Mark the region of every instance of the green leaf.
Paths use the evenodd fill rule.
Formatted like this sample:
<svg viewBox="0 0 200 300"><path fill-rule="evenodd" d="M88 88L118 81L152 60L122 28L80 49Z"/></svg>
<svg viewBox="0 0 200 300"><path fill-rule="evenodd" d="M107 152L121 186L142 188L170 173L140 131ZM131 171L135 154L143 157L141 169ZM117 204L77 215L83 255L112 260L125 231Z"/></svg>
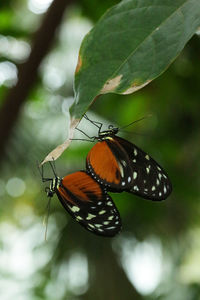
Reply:
<svg viewBox="0 0 200 300"><path fill-rule="evenodd" d="M106 12L93 29L87 34L82 43L75 78L75 103L71 110L71 114L76 118L80 118L95 98L100 94L109 93L128 94L140 89L162 73L177 56L200 25L200 0L124 0Z"/></svg>

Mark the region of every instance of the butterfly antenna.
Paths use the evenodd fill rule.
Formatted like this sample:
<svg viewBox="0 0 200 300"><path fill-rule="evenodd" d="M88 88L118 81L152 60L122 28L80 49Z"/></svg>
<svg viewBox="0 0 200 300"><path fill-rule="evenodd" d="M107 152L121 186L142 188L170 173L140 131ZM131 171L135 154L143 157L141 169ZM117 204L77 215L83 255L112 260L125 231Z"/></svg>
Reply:
<svg viewBox="0 0 200 300"><path fill-rule="evenodd" d="M133 124L145 119L150 117L153 115L150 114L146 116L132 122L127 125L124 126L119 129L121 132L121 129L123 129Z"/></svg>
<svg viewBox="0 0 200 300"><path fill-rule="evenodd" d="M96 126L95 124L96 122L90 119L89 118L86 114L84 114L84 118Z"/></svg>
<svg viewBox="0 0 200 300"><path fill-rule="evenodd" d="M130 131L132 132L128 131L120 130L120 132L125 133L130 135L131 133L131 135L134 134L132 135L144 136L144 137L149 135L142 133L134 132Z"/></svg>
<svg viewBox="0 0 200 300"><path fill-rule="evenodd" d="M46 213L43 220L43 224L45 227L44 240L47 241L47 237L48 223L50 212L51 197L49 197L49 198L46 209Z"/></svg>
<svg viewBox="0 0 200 300"><path fill-rule="evenodd" d="M51 178L45 178L44 176L43 165L39 164L38 160L36 163L37 163L38 170L42 179L42 183L43 182L51 181L53 179Z"/></svg>

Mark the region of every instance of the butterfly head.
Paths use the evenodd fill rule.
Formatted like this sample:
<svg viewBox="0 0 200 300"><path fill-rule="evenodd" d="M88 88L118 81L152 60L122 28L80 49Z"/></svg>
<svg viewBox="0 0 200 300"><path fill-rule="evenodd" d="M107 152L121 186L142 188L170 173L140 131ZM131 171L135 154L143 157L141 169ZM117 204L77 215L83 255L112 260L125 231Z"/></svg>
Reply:
<svg viewBox="0 0 200 300"><path fill-rule="evenodd" d="M99 132L99 138L100 140L105 139L105 138L114 136L118 133L119 129L118 127L114 127L113 125L109 125L108 128L108 130L103 131Z"/></svg>

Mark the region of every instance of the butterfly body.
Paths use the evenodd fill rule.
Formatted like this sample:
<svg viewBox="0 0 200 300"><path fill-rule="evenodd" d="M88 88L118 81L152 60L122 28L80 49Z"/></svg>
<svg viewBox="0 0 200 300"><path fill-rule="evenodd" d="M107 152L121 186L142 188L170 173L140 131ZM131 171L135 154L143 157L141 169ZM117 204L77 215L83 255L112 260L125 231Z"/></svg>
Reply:
<svg viewBox="0 0 200 300"><path fill-rule="evenodd" d="M107 139L111 139L109 138L116 137L114 136L118 133L119 129L119 128L111 126L109 126L110 129L103 131L99 131L98 135L99 136L95 138L100 141Z"/></svg>

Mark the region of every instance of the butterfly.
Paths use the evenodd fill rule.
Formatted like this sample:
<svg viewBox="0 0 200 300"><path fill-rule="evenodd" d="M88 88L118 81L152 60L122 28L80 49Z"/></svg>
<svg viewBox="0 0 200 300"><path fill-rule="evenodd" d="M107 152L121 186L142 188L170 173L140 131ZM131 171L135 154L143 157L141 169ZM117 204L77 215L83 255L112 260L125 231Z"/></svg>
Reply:
<svg viewBox="0 0 200 300"><path fill-rule="evenodd" d="M86 167L87 171L97 182L106 187L108 191L118 192L125 191L147 199L158 201L166 199L172 191L172 186L169 177L162 167L152 158L149 155L134 144L116 135L119 130L119 128L111 126L105 131L101 131L102 123L91 121L85 114L85 118L92 122L95 126L99 127L98 136L91 138L98 141L92 148L87 155L86 162Z"/></svg>
<svg viewBox="0 0 200 300"><path fill-rule="evenodd" d="M41 173L43 182L50 181L50 186L45 189L48 197L52 198L56 194L65 210L81 225L86 229L95 234L107 237L114 237L121 229L121 221L119 213L111 197L107 193L104 187L95 180L85 171L78 171L61 178L58 177L55 172L51 163L50 164L56 177L52 178L45 178L43 175L43 168Z"/></svg>

